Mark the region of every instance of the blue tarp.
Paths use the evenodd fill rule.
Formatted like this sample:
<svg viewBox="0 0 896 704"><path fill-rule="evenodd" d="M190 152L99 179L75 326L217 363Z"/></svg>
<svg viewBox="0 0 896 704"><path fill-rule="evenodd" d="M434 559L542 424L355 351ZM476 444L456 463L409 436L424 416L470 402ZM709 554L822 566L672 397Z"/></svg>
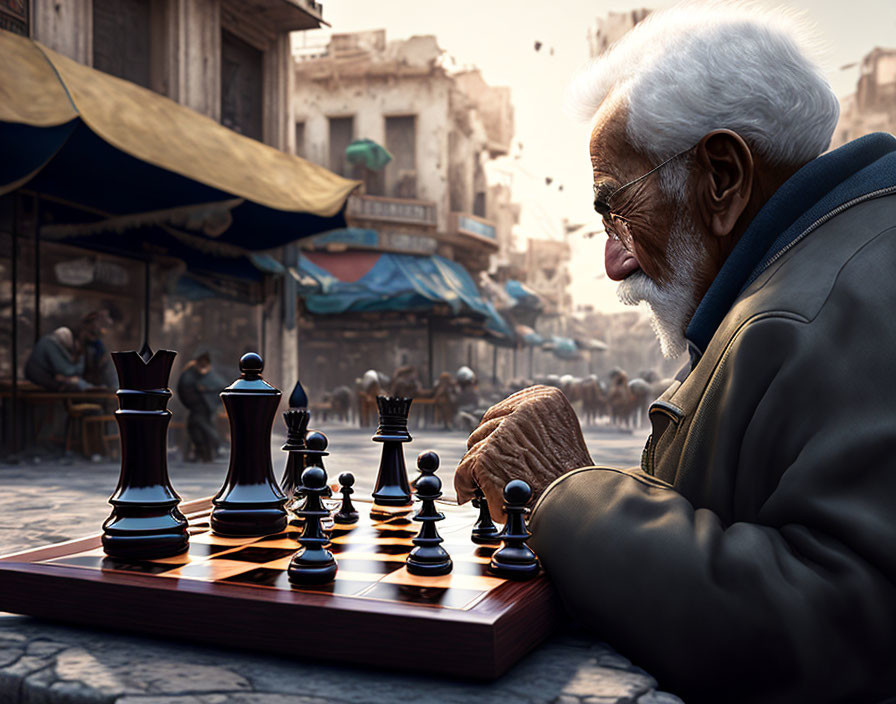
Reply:
<svg viewBox="0 0 896 704"><path fill-rule="evenodd" d="M551 336L546 344L551 350L555 356L561 359L576 359L579 355L579 349L574 339L558 336Z"/></svg>
<svg viewBox="0 0 896 704"><path fill-rule="evenodd" d="M541 298L535 292L520 281L511 279L506 282L505 287L506 292L513 298L517 306L533 310L540 310L542 306Z"/></svg>
<svg viewBox="0 0 896 704"><path fill-rule="evenodd" d="M304 256L300 256L299 273L305 285L301 287L308 312L319 314L331 314L372 311L403 311L428 310L439 304L447 304L455 314L471 312L484 318L486 329L501 337L514 338L513 331L491 303L483 300L470 275L460 264L436 255L429 256L383 253L367 273L355 282L342 281ZM309 285L312 278L315 284Z"/></svg>

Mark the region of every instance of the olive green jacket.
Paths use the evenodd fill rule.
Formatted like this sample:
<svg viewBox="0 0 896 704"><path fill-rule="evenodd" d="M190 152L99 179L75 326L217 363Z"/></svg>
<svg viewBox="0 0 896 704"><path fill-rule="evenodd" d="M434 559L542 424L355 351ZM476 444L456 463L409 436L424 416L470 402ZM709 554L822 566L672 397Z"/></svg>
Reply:
<svg viewBox="0 0 896 704"><path fill-rule="evenodd" d="M777 259L736 300L695 368L651 405L652 432L639 469L581 468L561 477L546 490L531 515L532 544L573 615L689 702L871 702L896 691L896 241L896 196L888 195L854 205L833 216Z"/></svg>

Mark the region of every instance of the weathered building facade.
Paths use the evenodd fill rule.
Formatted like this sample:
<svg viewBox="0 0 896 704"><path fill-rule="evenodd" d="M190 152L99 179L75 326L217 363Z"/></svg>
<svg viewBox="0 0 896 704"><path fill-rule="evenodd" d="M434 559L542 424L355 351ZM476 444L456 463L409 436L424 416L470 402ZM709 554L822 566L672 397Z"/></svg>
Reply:
<svg viewBox="0 0 896 704"><path fill-rule="evenodd" d="M835 148L864 135L875 131L896 132L896 49L891 49L877 47L864 57L860 64L860 74L855 93L841 99L841 114L832 139L831 148Z"/></svg>
<svg viewBox="0 0 896 704"><path fill-rule="evenodd" d="M363 180L364 190L348 199L349 224L365 235L363 242L355 232L326 234L302 243L304 251L367 251L422 256L437 255L462 265L475 280L490 267L493 257L513 246L513 228L520 214L507 185L488 182L486 162L509 152L514 133L513 110L509 88L489 86L477 70L451 70L434 36L416 36L406 40L387 41L385 29L365 32L332 35L326 47L299 52L295 66L294 103L296 153L345 176ZM482 375L492 370L492 344L442 327L431 333L432 316L410 312L391 317L377 312L354 318L348 330L337 320L305 319L300 352L303 379L318 393L337 384L349 384L371 366L387 373L403 365L415 365L425 386L431 381L428 377L470 362ZM368 139L387 150L392 160L381 170L365 168L346 159L346 148L355 140Z"/></svg>

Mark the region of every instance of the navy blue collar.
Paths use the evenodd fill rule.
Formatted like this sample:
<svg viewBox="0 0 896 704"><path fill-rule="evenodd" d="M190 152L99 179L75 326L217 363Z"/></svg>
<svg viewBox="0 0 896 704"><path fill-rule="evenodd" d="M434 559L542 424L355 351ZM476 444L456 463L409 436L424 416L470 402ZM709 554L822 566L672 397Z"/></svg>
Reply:
<svg viewBox="0 0 896 704"><path fill-rule="evenodd" d="M774 255L789 244L817 220L841 205L859 196L896 184L896 137L885 133L874 133L853 141L806 164L782 184L756 215L730 254L699 305L686 331L693 366L699 360L724 317L740 294L765 268Z"/></svg>

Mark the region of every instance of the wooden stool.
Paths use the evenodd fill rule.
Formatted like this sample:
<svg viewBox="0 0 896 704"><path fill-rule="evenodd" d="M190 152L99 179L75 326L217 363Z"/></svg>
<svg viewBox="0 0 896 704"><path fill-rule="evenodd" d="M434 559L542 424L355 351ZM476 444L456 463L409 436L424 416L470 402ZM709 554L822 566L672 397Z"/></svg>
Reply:
<svg viewBox="0 0 896 704"><path fill-rule="evenodd" d="M84 422L86 418L102 413L104 407L95 403L75 403L70 399L64 399L67 415L65 437L65 449L66 453L70 452L75 442L80 446L82 453L89 457L86 453L86 438L84 432Z"/></svg>
<svg viewBox="0 0 896 704"><path fill-rule="evenodd" d="M118 424L115 420L115 416L111 414L95 415L85 416L82 420L83 429L82 442L82 453L89 458L88 449L86 445L87 434L86 430L94 424L111 423L113 430L110 432L105 432L105 426L100 425L99 428L100 437L107 455L114 459L118 459L120 447L118 428Z"/></svg>

